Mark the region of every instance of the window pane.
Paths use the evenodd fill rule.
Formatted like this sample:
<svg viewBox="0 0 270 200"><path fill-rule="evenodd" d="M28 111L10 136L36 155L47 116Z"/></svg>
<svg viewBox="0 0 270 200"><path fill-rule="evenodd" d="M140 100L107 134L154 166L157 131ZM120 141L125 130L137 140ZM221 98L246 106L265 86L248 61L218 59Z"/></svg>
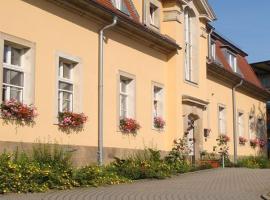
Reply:
<svg viewBox="0 0 270 200"><path fill-rule="evenodd" d="M16 99L18 101L22 101L21 96L22 98L22 89L14 88L16 87L11 87L10 90L10 99Z"/></svg>
<svg viewBox="0 0 270 200"><path fill-rule="evenodd" d="M63 63L63 78L70 79L71 79L71 73L72 65L71 64Z"/></svg>
<svg viewBox="0 0 270 200"><path fill-rule="evenodd" d="M23 73L21 72L16 71L12 70L4 69L3 76L3 82L7 84L19 86L23 86L23 81L24 83L23 77Z"/></svg>
<svg viewBox="0 0 270 200"><path fill-rule="evenodd" d="M12 65L21 66L21 58L22 50L17 48L12 47L11 50L11 63Z"/></svg>
<svg viewBox="0 0 270 200"><path fill-rule="evenodd" d="M126 93L127 89L127 81L125 80L121 80L120 85L120 89L122 93Z"/></svg>
<svg viewBox="0 0 270 200"><path fill-rule="evenodd" d="M68 91L72 91L73 89L73 85L68 83L63 82L59 82L59 89Z"/></svg>
<svg viewBox="0 0 270 200"><path fill-rule="evenodd" d="M122 117L126 117L127 115L127 96L123 95L120 95L120 116Z"/></svg>
<svg viewBox="0 0 270 200"><path fill-rule="evenodd" d="M4 51L3 58L3 62L6 63L9 61L7 59L8 55L8 46L6 45L4 45Z"/></svg>
<svg viewBox="0 0 270 200"><path fill-rule="evenodd" d="M6 92L7 94L7 90L6 86L3 86L2 95L2 101L6 101L7 99L7 95Z"/></svg>
<svg viewBox="0 0 270 200"><path fill-rule="evenodd" d="M72 94L67 92L59 92L59 108L62 107L62 111L72 111Z"/></svg>

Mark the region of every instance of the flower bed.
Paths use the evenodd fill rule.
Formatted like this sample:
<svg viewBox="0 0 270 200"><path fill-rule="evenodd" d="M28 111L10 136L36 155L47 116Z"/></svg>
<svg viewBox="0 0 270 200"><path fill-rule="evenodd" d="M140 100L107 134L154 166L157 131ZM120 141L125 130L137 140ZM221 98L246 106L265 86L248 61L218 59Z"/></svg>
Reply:
<svg viewBox="0 0 270 200"><path fill-rule="evenodd" d="M87 115L86 117L84 113L83 113L63 112L60 112L58 115L58 119L59 121L58 125L61 129L65 130L70 129L80 129L84 127L82 126L86 123L87 119Z"/></svg>
<svg viewBox="0 0 270 200"><path fill-rule="evenodd" d="M29 124L33 124L34 122L34 120L37 115L36 109L35 106L31 105L27 105L20 102L14 99L11 99L13 100L3 102L1 105L0 110L1 108L1 117L5 120L14 120L20 123Z"/></svg>
<svg viewBox="0 0 270 200"><path fill-rule="evenodd" d="M247 139L245 137L241 136L239 138L239 144L241 145L245 145L247 141Z"/></svg>
<svg viewBox="0 0 270 200"><path fill-rule="evenodd" d="M140 129L140 125L139 124L135 119L129 118L125 118L120 120L120 126L119 124L120 131L127 134L132 133L130 134L136 135L138 130Z"/></svg>
<svg viewBox="0 0 270 200"><path fill-rule="evenodd" d="M165 122L163 118L159 117L154 117L154 127L158 129L164 129L166 123Z"/></svg>

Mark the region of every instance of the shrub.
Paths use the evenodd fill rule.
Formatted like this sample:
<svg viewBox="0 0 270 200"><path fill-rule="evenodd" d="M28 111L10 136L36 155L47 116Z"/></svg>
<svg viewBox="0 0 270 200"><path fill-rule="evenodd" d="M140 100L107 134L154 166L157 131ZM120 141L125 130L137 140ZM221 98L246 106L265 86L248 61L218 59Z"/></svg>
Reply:
<svg viewBox="0 0 270 200"><path fill-rule="evenodd" d="M237 166L239 167L254 168L269 168L270 166L270 162L266 157L260 156L249 156L238 160Z"/></svg>
<svg viewBox="0 0 270 200"><path fill-rule="evenodd" d="M11 99L10 101L6 101L2 103L0 107L1 111L1 117L5 120L7 121L14 120L20 124L24 125L33 124L34 124L34 119L37 115L36 108L32 105L27 105L20 102L15 99Z"/></svg>
<svg viewBox="0 0 270 200"><path fill-rule="evenodd" d="M75 171L74 178L74 180L80 184L82 186L93 186L108 185L124 183L130 182L130 180L124 177L120 176L115 172L111 171L104 167L94 166L86 166L84 167L79 169Z"/></svg>

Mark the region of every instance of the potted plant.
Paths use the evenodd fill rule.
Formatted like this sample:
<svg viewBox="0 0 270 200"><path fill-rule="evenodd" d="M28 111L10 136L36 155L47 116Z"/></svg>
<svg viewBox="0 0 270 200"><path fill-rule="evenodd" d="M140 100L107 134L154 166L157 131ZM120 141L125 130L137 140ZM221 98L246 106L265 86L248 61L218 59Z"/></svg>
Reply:
<svg viewBox="0 0 270 200"><path fill-rule="evenodd" d="M260 138L259 140L258 138L258 143L260 148L264 148L266 144L267 143L265 139Z"/></svg>
<svg viewBox="0 0 270 200"><path fill-rule="evenodd" d="M77 113L71 112L65 111L67 112L59 112L58 117L59 124L58 122L58 124L59 128L65 131L66 130L80 130L82 129L84 124L85 124L87 120L87 115L86 117L84 113Z"/></svg>
<svg viewBox="0 0 270 200"><path fill-rule="evenodd" d="M15 99L10 99L12 100L2 102L1 107L0 105L1 113L1 117L5 120L7 121L14 120L20 124L24 125L29 124L34 124L34 120L37 115L37 111L35 106L31 105L27 105L20 102Z"/></svg>
<svg viewBox="0 0 270 200"><path fill-rule="evenodd" d="M245 137L241 136L239 136L239 144L241 145L245 145L247 141L247 139Z"/></svg>
<svg viewBox="0 0 270 200"><path fill-rule="evenodd" d="M154 127L158 129L164 129L165 124L166 124L164 119L161 117L154 117Z"/></svg>
<svg viewBox="0 0 270 200"><path fill-rule="evenodd" d="M252 148L256 148L258 146L259 142L257 138L253 139L250 139L250 145Z"/></svg>
<svg viewBox="0 0 270 200"><path fill-rule="evenodd" d="M138 130L139 130L141 126L139 124L135 119L129 118L124 118L120 120L120 123L119 127L120 131L126 134L131 134L136 135Z"/></svg>

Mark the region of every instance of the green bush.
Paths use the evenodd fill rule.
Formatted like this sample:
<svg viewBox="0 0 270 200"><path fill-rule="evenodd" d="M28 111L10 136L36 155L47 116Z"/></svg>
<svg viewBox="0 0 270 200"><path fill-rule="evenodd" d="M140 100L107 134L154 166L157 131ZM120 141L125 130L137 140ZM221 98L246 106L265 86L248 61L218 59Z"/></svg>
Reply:
<svg viewBox="0 0 270 200"><path fill-rule="evenodd" d="M145 152L135 154L134 156L131 156L126 159L115 158L115 161L110 164L109 169L110 170L115 172L119 175L127 178L133 180L149 178L153 178L162 179L166 177L168 177L172 175L174 171L173 167L163 160L160 155L160 151L156 151L151 149L148 149L144 151Z"/></svg>
<svg viewBox="0 0 270 200"><path fill-rule="evenodd" d="M114 172L107 170L107 168L106 167L92 166L86 166L84 167L79 169L75 171L74 176L74 180L80 184L82 186L93 186L108 185L124 183L130 182L130 180L124 177L120 176Z"/></svg>
<svg viewBox="0 0 270 200"><path fill-rule="evenodd" d="M255 168L270 168L270 162L266 157L260 156L249 156L238 160L237 167Z"/></svg>

